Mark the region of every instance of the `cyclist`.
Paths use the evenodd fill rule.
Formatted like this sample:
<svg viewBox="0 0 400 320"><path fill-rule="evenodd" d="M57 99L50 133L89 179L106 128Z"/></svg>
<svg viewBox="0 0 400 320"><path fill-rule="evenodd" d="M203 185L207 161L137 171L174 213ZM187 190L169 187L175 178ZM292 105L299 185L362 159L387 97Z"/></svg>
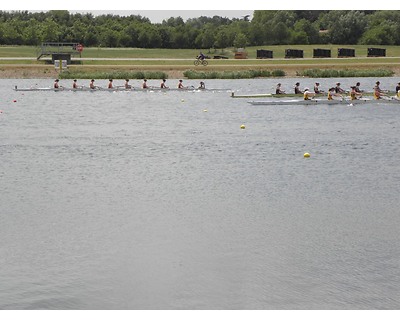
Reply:
<svg viewBox="0 0 400 320"><path fill-rule="evenodd" d="M206 57L205 56L201 51L200 53L197 58L197 59L202 61L205 60Z"/></svg>

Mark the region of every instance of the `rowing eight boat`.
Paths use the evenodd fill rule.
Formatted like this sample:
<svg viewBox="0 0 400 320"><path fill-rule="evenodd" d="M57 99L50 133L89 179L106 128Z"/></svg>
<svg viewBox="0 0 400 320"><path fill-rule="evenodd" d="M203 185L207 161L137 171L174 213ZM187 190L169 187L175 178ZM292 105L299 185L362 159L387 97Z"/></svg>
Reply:
<svg viewBox="0 0 400 320"><path fill-rule="evenodd" d="M249 104L254 105L346 105L371 104L369 103L376 104L400 104L400 100L394 99L368 99L346 100L338 100L316 99L310 100L274 100L252 101L248 101Z"/></svg>
<svg viewBox="0 0 400 320"><path fill-rule="evenodd" d="M269 97L278 98L302 98L304 94L278 94L266 93L256 94L240 95L236 95L233 91L231 94L232 99L233 98L265 98ZM373 96L373 92L363 92L362 95L365 96ZM321 94L316 94L315 97L325 97L328 95L325 93ZM394 92L387 92L386 94L389 96L397 94Z"/></svg>
<svg viewBox="0 0 400 320"><path fill-rule="evenodd" d="M70 88L60 87L62 88L42 87L18 88L16 85L14 88L15 91L51 91L55 92L66 91L81 92L79 91L90 92L101 91L116 92L114 91L129 92L133 91L142 92L147 92L158 91L162 92L175 91L189 91L193 92L202 91L213 91L211 92L220 91L227 92L232 90L230 89L220 89L216 88L210 89L206 89L190 87L182 88L165 88L153 87L144 89L142 88L131 88L127 89L124 87L107 88L97 87L94 89L87 87L74 88Z"/></svg>

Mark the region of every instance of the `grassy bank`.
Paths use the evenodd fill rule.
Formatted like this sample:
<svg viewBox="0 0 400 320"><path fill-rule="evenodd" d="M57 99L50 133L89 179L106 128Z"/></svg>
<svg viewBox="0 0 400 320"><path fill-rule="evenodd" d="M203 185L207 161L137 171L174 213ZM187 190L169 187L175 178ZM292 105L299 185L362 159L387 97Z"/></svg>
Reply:
<svg viewBox="0 0 400 320"><path fill-rule="evenodd" d="M221 55L228 57L228 59L209 59L208 67L193 65L194 58L200 50L188 49L157 49L121 48L85 48L82 54L82 59L73 57L73 63L69 67L69 77L78 78L108 78L124 78L127 72L128 78L156 77L181 78L185 77L198 78L220 78L281 77L285 76L290 77L302 76L311 77L339 77L346 76L350 73L357 77L369 76L382 77L382 69L386 76L394 75L400 77L400 46L385 46L386 52L386 57L375 58L367 57L367 46L311 46L298 45L294 46L271 46L246 48L249 59L234 59L234 48L216 51L210 50L202 50L208 56ZM37 47L18 46L10 47L0 46L0 78L46 78L58 76L58 72L51 63L36 60ZM356 58L336 58L336 51L338 47L355 48L356 52ZM304 50L304 58L292 59L284 59L284 52L287 48ZM328 49L332 50L332 58L312 58L314 48ZM272 50L274 54L274 59L256 59L256 53L258 49ZM60 78L68 75L61 74ZM280 73L273 73L278 69ZM309 70L314 70L311 74Z"/></svg>
<svg viewBox="0 0 400 320"><path fill-rule="evenodd" d="M127 58L176 59L194 59L200 50L205 54L211 57L215 55L221 55L233 59L235 52L235 48L217 49L161 49L125 48L113 48L91 47L85 47L82 53L82 58L111 58L113 59L118 58L122 59ZM380 48L386 49L386 57L400 57L400 46L350 45L279 45L275 46L268 46L246 47L245 50L248 54L249 59L257 59L257 50L263 49L273 51L273 59L281 59L285 57L285 50L290 49L303 50L305 59L309 58L313 58L313 49L326 49L331 50L331 54L332 58L337 57L337 52L339 48L349 48L354 49L356 58L367 58L367 51L369 47ZM0 46L0 57L37 57L38 47L32 46ZM348 58L341 58L340 59L345 60ZM323 60L328 58L319 58Z"/></svg>

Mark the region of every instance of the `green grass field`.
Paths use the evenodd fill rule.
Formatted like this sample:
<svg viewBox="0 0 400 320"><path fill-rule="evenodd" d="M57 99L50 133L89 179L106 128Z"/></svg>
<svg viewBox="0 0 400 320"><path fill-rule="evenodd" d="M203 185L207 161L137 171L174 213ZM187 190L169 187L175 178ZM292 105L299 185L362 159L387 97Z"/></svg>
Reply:
<svg viewBox="0 0 400 320"><path fill-rule="evenodd" d="M166 72L179 78L186 71L194 69L203 72L223 72L227 71L240 72L252 70L257 71L269 71L278 70L282 71L288 76L297 76L310 69L332 70L361 70L368 71L382 69L390 71L395 75L400 75L400 46L374 46L306 45L249 47L245 48L248 55L248 59L234 59L235 50L231 48L220 50L201 50L204 54L210 56L208 67L200 66L195 67L193 63L200 50L190 49L152 49L130 48L84 48L82 55L83 61L72 56L72 64L68 67L72 71L91 72L106 71L139 71ZM39 47L27 46L0 46L0 64L2 71L10 73L18 68L35 68L39 70L45 68L52 69L51 56L46 57L47 61L36 59ZM285 49L299 49L304 51L304 58L290 59L284 59ZM368 47L386 48L386 57L367 57L367 51ZM356 57L352 58L337 58L337 48L344 48L355 49ZM313 49L330 49L332 58L313 58ZM274 58L270 59L256 59L258 49L272 50ZM228 56L228 59L212 59L216 55Z"/></svg>
<svg viewBox="0 0 400 320"><path fill-rule="evenodd" d="M200 50L192 49L153 49L131 48L109 48L89 47L83 49L82 58L141 58L164 59L194 59ZM331 49L332 58L337 57L337 48L348 48L355 49L356 58L367 58L367 50L369 47L386 48L386 57L400 57L400 46L376 46L356 45L352 46L346 45L281 45L278 46L247 47L245 49L248 54L248 59L256 59L256 53L258 49L273 50L274 59L280 59L284 58L285 53L285 49L297 49L304 50L304 59L313 58L313 49ZM39 48L32 46L0 46L0 57L36 57ZM224 55L233 60L235 50L231 47L223 50L214 50L202 49L203 53L212 57L215 55Z"/></svg>

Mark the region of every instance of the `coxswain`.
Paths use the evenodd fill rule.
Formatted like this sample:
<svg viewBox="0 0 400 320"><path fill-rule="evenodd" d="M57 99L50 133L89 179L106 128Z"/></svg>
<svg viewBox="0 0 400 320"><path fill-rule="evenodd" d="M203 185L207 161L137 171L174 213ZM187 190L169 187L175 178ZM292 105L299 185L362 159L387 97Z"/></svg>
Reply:
<svg viewBox="0 0 400 320"><path fill-rule="evenodd" d="M125 79L125 86L124 84L125 89L131 89L132 87L129 83L129 79Z"/></svg>
<svg viewBox="0 0 400 320"><path fill-rule="evenodd" d="M303 94L302 90L301 92L299 85L300 87L300 83L298 81L295 85L294 89L294 93L297 94Z"/></svg>
<svg viewBox="0 0 400 320"><path fill-rule="evenodd" d="M350 97L351 100L358 100L362 95L361 93L356 91L356 86L351 86Z"/></svg>
<svg viewBox="0 0 400 320"><path fill-rule="evenodd" d="M97 88L94 84L95 80L93 79L91 79L89 86L90 89L96 89Z"/></svg>
<svg viewBox="0 0 400 320"><path fill-rule="evenodd" d="M335 92L340 94L345 93L345 89L344 91L340 86L341 85L338 81L338 83L336 83Z"/></svg>
<svg viewBox="0 0 400 320"><path fill-rule="evenodd" d="M324 92L325 91L320 90L319 87L320 83L316 82L314 86L314 93L316 94L320 94Z"/></svg>
<svg viewBox="0 0 400 320"><path fill-rule="evenodd" d="M162 90L163 89L168 89L168 87L166 85L166 79L163 79L160 86Z"/></svg>
<svg viewBox="0 0 400 320"><path fill-rule="evenodd" d="M284 94L285 92L285 91L281 89L281 83L278 83L276 88L276 92L274 93L279 94Z"/></svg>
<svg viewBox="0 0 400 320"><path fill-rule="evenodd" d="M179 80L178 87L178 89L183 89L184 88L183 84L183 80Z"/></svg>
<svg viewBox="0 0 400 320"><path fill-rule="evenodd" d="M108 89L113 89L113 79L109 79Z"/></svg>
<svg viewBox="0 0 400 320"><path fill-rule="evenodd" d="M315 97L315 93L309 91L309 88L305 88L303 95L304 96L304 100L310 100Z"/></svg>
<svg viewBox="0 0 400 320"><path fill-rule="evenodd" d="M202 81L201 81L199 86L198 89L205 89L205 83Z"/></svg>
<svg viewBox="0 0 400 320"><path fill-rule="evenodd" d="M52 86L56 89L59 89L60 88L59 83L59 79L55 79L54 85Z"/></svg>

